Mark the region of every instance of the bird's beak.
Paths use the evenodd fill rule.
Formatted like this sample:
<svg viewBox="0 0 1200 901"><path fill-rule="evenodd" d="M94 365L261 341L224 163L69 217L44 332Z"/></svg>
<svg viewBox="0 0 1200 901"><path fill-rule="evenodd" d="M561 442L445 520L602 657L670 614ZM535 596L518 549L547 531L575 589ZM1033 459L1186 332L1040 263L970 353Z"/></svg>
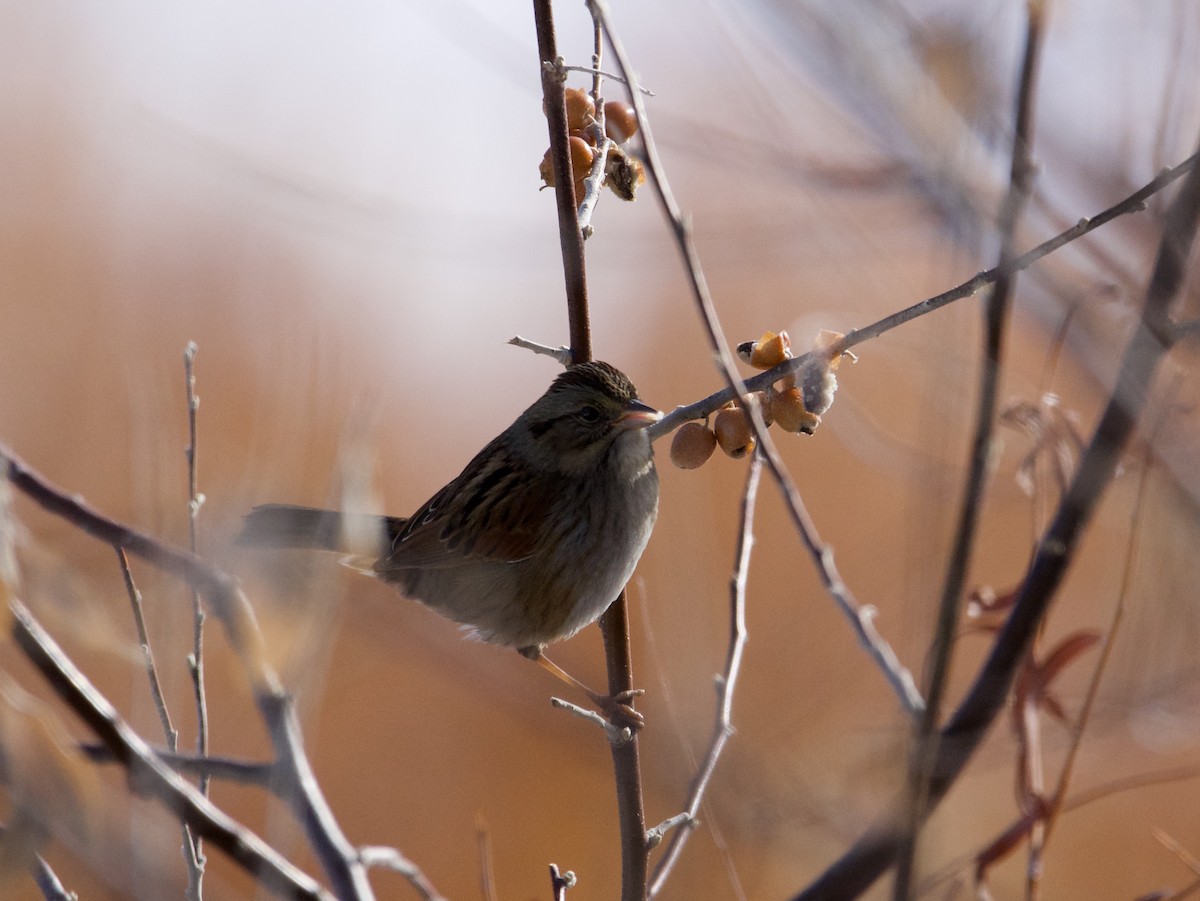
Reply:
<svg viewBox="0 0 1200 901"><path fill-rule="evenodd" d="M634 430L646 427L660 420L664 414L652 407L636 399L627 406L622 414L616 421L617 428L625 430Z"/></svg>

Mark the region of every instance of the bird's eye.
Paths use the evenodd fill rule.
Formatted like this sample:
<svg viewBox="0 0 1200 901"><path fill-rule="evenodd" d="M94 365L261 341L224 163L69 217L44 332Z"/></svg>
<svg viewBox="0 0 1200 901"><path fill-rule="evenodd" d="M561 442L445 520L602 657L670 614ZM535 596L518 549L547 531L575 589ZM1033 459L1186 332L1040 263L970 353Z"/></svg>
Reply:
<svg viewBox="0 0 1200 901"><path fill-rule="evenodd" d="M578 413L579 418L586 423L594 423L599 421L601 414L598 408L593 405L589 404L581 407Z"/></svg>

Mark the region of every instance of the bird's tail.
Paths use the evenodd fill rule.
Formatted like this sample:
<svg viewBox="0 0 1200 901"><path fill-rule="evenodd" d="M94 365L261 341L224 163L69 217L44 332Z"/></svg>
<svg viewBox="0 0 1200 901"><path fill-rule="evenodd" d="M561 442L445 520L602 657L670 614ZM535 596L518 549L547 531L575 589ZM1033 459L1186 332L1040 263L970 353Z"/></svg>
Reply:
<svg viewBox="0 0 1200 901"><path fill-rule="evenodd" d="M309 507L281 504L255 506L244 518L242 530L236 540L239 545L268 548L305 548L337 551L342 553L381 556L404 525L405 519L362 513L348 513Z"/></svg>

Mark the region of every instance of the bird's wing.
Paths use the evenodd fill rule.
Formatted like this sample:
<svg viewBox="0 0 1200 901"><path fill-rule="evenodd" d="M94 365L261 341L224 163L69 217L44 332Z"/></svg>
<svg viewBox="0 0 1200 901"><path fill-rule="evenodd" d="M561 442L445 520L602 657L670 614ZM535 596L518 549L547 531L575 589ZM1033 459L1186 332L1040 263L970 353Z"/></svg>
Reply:
<svg viewBox="0 0 1200 901"><path fill-rule="evenodd" d="M407 569L452 567L484 559L505 562L516 562L528 558L535 549L556 494L552 480L539 479L532 483L522 475L526 470L517 464L502 438L497 438L477 455L457 478L444 487L418 510L395 536L391 549L375 566L380 573Z"/></svg>

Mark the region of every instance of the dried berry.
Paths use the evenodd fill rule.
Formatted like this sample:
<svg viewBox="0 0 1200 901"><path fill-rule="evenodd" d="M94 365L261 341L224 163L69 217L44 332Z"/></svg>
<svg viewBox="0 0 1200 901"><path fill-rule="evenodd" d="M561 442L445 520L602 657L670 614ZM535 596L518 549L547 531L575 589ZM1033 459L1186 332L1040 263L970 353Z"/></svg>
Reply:
<svg viewBox="0 0 1200 901"><path fill-rule="evenodd" d="M770 369L792 356L791 352L790 339L785 330L779 333L767 332L756 342L750 354L749 363L756 368L764 370Z"/></svg>
<svg viewBox="0 0 1200 901"><path fill-rule="evenodd" d="M670 459L676 467L687 470L698 468L710 458L717 446L717 439L713 431L701 422L694 421L686 423L675 432L670 449Z"/></svg>
<svg viewBox="0 0 1200 901"><path fill-rule="evenodd" d="M738 408L724 408L716 414L713 427L717 441L723 451L732 458L737 459L743 457L755 447L755 440L749 423L743 411Z"/></svg>
<svg viewBox="0 0 1200 901"><path fill-rule="evenodd" d="M619 101L609 101L604 104L605 126L606 133L609 138L619 144L623 143L637 133L638 125L635 113L632 107Z"/></svg>
<svg viewBox="0 0 1200 901"><path fill-rule="evenodd" d="M576 182L582 181L588 174L594 158L594 152L590 145L580 137L571 136L569 140L572 174ZM551 156L552 150L547 150L539 167L539 173L547 187L555 187ZM576 194L581 197L581 192Z"/></svg>
<svg viewBox="0 0 1200 901"><path fill-rule="evenodd" d="M583 132L595 119L595 106L591 97L586 91L576 88L566 88L564 94L567 118L568 131L572 133Z"/></svg>
<svg viewBox="0 0 1200 901"><path fill-rule="evenodd" d="M797 387L773 393L771 400L771 411L775 421L781 429L790 432L804 432L810 434L820 422L820 418L807 409L802 392Z"/></svg>

